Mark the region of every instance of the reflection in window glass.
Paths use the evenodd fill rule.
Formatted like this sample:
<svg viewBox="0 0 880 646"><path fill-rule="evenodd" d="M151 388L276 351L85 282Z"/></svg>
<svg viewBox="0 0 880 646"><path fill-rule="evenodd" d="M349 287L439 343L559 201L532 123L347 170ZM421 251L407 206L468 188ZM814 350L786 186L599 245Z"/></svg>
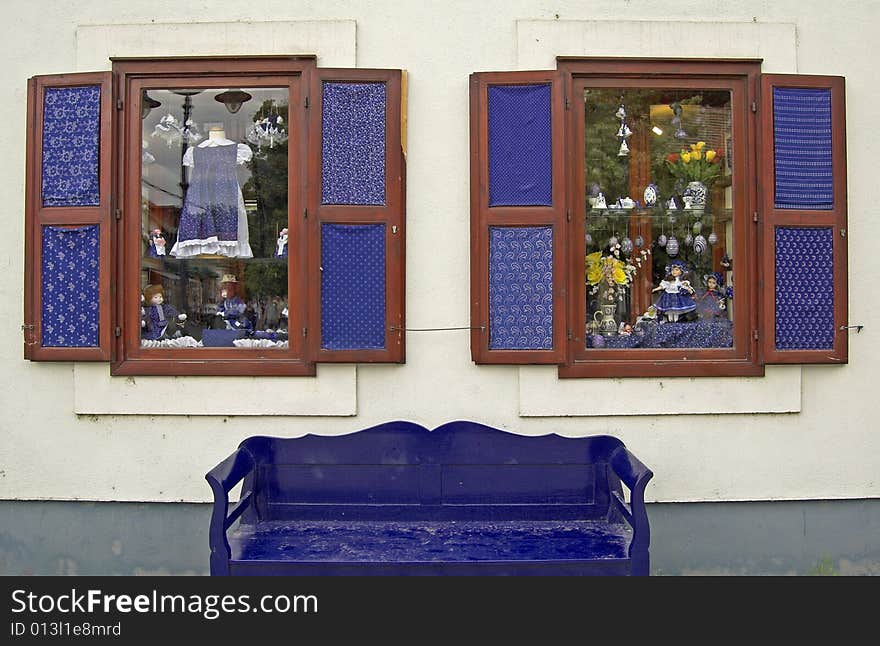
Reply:
<svg viewBox="0 0 880 646"><path fill-rule="evenodd" d="M585 94L585 154L586 218L585 226L586 346L593 348L728 348L733 346L733 266L727 250L733 248L733 236L731 95L728 91L647 89L586 89Z"/></svg>
<svg viewBox="0 0 880 646"><path fill-rule="evenodd" d="M287 349L288 273L288 89L252 88L245 90L220 88L216 89L152 89L144 93L142 114L141 213L143 248L141 264L141 347L162 348L238 347Z"/></svg>

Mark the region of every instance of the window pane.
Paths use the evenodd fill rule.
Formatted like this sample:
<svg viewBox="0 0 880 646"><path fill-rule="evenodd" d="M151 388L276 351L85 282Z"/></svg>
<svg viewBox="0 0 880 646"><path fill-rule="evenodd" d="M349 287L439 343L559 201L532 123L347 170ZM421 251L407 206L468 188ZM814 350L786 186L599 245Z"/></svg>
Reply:
<svg viewBox="0 0 880 646"><path fill-rule="evenodd" d="M586 185L585 268L587 325L586 346L596 348L728 348L733 346L733 267L726 250L733 249L732 136L731 97L730 91L706 90L592 88L585 90L585 177Z"/></svg>
<svg viewBox="0 0 880 646"><path fill-rule="evenodd" d="M288 266L287 257L288 187L288 90L279 88L149 90L142 98L142 228L143 248L140 279L142 294L142 347L173 348L196 347L287 348Z"/></svg>

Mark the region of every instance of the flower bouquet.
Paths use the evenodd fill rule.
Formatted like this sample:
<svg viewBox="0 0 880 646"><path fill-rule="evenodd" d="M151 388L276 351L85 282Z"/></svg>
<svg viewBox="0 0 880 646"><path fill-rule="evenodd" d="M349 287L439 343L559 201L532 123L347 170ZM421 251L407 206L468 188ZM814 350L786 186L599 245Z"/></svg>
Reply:
<svg viewBox="0 0 880 646"><path fill-rule="evenodd" d="M722 175L722 167L720 163L723 155L719 151L706 148L706 143L701 141L690 145L690 151L682 149L680 153L670 153L665 160L665 164L671 175L686 182L700 181L708 188Z"/></svg>
<svg viewBox="0 0 880 646"><path fill-rule="evenodd" d="M626 289L632 284L636 271L636 267L620 255L620 244L615 244L608 253L600 251L589 254L585 257L585 265L586 281L591 287L589 294L598 298L598 308L594 315L593 328L602 335L613 335L617 333L618 324L615 318L618 302L624 301Z"/></svg>

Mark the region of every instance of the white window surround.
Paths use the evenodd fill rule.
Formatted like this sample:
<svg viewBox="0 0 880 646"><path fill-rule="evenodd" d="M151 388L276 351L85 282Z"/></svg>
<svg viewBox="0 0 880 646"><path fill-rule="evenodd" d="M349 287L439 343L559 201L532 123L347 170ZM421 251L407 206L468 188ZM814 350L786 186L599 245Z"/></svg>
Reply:
<svg viewBox="0 0 880 646"><path fill-rule="evenodd" d="M353 416L357 414L357 367L349 364L318 365L316 377L193 377L149 376L111 379L107 364L76 363L74 367L74 413L90 415L181 415L204 416L244 415L313 416ZM76 32L76 69L82 71L109 70L112 57L139 57L231 55L316 54L322 67L356 67L356 22L351 20L308 21L111 24L78 25Z"/></svg>
<svg viewBox="0 0 880 646"><path fill-rule="evenodd" d="M558 379L556 366L523 366L519 368L519 416L526 417L646 416L686 414L790 413L801 412L802 367L794 366L767 366L764 377L637 378L631 379ZM763 58L762 72L797 73L797 45L795 24L789 23L653 21L630 21L520 20L516 23L517 69L555 69L557 56L670 57L670 43L677 57L721 58Z"/></svg>

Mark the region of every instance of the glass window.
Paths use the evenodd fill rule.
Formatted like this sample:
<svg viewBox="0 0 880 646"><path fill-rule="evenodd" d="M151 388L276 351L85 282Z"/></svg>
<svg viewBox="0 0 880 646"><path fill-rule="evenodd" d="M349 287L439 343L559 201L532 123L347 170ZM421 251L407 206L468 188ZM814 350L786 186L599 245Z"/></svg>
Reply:
<svg viewBox="0 0 880 646"><path fill-rule="evenodd" d="M152 88L142 93L141 160L140 164L142 252L140 262L141 316L141 348L237 348L288 349L288 113L289 89L268 87L228 88Z"/></svg>
<svg viewBox="0 0 880 646"><path fill-rule="evenodd" d="M587 87L584 91L584 167L585 193L584 264L586 321L585 348L637 349L682 348L689 349L732 348L734 344L733 268L727 251L734 248L732 150L734 137L730 90Z"/></svg>

